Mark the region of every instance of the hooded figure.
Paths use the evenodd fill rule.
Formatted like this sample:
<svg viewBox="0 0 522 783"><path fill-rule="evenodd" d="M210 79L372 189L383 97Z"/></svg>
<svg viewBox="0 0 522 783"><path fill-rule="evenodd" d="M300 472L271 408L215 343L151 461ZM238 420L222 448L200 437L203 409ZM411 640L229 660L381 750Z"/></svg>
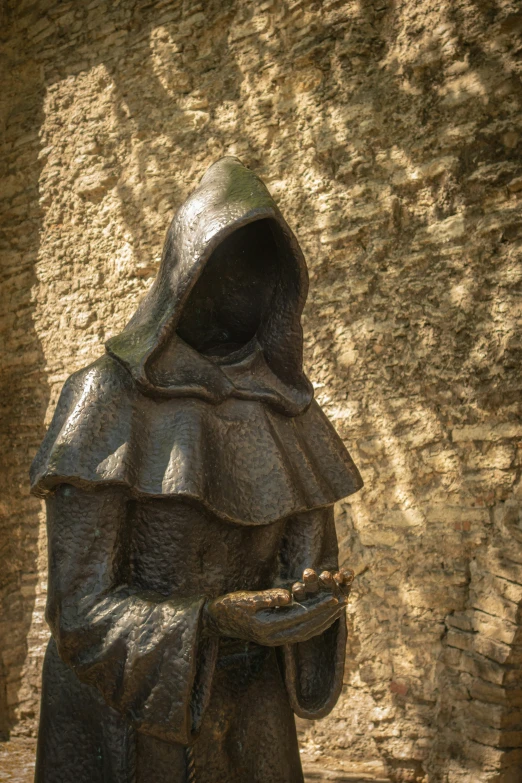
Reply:
<svg viewBox="0 0 522 783"><path fill-rule="evenodd" d="M361 478L344 446L315 401L311 385L303 373L301 315L307 292L307 270L296 240L262 182L235 158L225 157L212 166L170 225L157 280L122 333L108 341L106 355L67 379L50 428L31 469L32 492L46 499L49 549L49 587L47 617L53 635L45 657L36 783L303 783L293 714L316 719L330 712L341 690L345 649L345 587L338 568L332 504L361 488Z"/></svg>

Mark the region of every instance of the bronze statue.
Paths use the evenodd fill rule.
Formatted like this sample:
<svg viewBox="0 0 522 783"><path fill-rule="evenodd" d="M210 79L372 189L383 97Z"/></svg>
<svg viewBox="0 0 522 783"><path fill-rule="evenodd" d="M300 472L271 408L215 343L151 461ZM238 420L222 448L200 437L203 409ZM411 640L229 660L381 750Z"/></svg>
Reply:
<svg viewBox="0 0 522 783"><path fill-rule="evenodd" d="M52 423L31 469L33 493L46 498L49 548L49 586L47 618L53 634L45 657L36 783L299 783L303 781L293 714L314 719L329 713L342 687L346 635L344 609L352 576L339 570L332 504L361 488L361 478L346 449L313 398L313 390L302 369L301 314L307 292L307 270L299 245L261 180L235 158L225 157L210 168L169 227L158 277L124 331L108 341L106 355L70 377L64 387Z"/></svg>

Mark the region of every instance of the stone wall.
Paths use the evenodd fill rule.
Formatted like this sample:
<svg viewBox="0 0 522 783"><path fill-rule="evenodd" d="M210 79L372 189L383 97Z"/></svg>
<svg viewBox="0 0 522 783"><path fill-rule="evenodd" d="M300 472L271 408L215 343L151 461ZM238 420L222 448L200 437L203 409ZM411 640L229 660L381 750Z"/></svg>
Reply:
<svg viewBox="0 0 522 783"><path fill-rule="evenodd" d="M40 65L22 49L23 40L16 40L6 8L2 9L0 20L3 36L0 51L1 92L0 97L0 354L0 705L0 737L14 727L23 732L34 730L42 653L47 634L42 615L43 598L41 581L45 578L44 546L39 546L39 533L45 533L39 516L40 504L27 494L27 472L32 456L44 433L43 423L49 396L45 356L34 318L33 290L37 282L36 269L39 251L42 211L39 201L40 151L39 128L43 120L43 99L45 92Z"/></svg>
<svg viewBox="0 0 522 783"><path fill-rule="evenodd" d="M44 541L39 506L27 496L26 472L66 376L102 353L104 340L121 328L155 275L167 222L209 164L223 153L234 153L263 177L302 243L311 271L311 291L304 319L307 366L319 400L345 438L366 482L365 490L337 510L343 561L359 573L350 610L351 636L343 698L327 720L300 726L304 755L342 766L355 759L383 764L397 781L519 781L522 767L522 527L519 519L521 303L521 13L518 0L268 0L254 4L243 0L92 0L88 2L9 0L3 19L0 196L2 203L2 332L6 352L1 367L3 422L2 491L0 728L20 733L34 731L39 671L43 641Z"/></svg>

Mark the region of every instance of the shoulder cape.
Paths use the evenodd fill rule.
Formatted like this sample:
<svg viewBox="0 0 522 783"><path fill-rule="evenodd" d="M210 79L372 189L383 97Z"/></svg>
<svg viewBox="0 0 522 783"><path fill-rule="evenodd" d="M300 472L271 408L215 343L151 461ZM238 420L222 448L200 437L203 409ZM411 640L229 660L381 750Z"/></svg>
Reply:
<svg viewBox="0 0 522 783"><path fill-rule="evenodd" d="M341 440L315 401L300 416L288 417L255 400L228 399L217 405L192 397L153 398L142 393L127 370L107 354L88 367L72 375L65 384L51 425L31 468L32 493L43 497L63 482L88 489L106 485L126 486L135 497L167 498L179 496L197 501L224 520L251 525L265 524L310 509L329 505L357 491L363 485L359 473Z"/></svg>

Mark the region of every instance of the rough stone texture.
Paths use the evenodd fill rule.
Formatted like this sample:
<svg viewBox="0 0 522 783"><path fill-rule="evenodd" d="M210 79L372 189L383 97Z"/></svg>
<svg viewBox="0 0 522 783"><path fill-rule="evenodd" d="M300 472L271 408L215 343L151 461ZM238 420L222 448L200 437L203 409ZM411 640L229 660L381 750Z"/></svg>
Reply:
<svg viewBox="0 0 522 783"><path fill-rule="evenodd" d="M2 88L0 96L0 276L1 280L0 333L1 356L0 385L0 736L6 734L14 724L21 733L33 731L37 706L42 647L47 634L42 615L43 596L38 573L44 578L44 564L39 546L39 532L44 533L39 512L40 504L30 497L27 490L27 470L33 453L44 433L43 423L49 395L45 358L34 320L33 288L37 282L36 273L42 212L39 203L39 127L43 120L42 103L45 92L40 66L18 48L22 42L7 38L7 20L5 8L0 21L7 40L0 48L0 65Z"/></svg>
<svg viewBox="0 0 522 783"><path fill-rule="evenodd" d="M352 630L344 697L329 719L300 728L307 757L327 758L329 766L362 759L385 765L393 780L454 783L519 782L522 766L522 528L520 520L520 332L522 316L520 242L522 231L521 12L518 0L295 0L207 0L140 0L75 2L8 0L3 18L0 195L2 202L2 407L5 443L2 447L2 595L0 715L4 730L34 732L39 665L43 641L44 544L38 507L27 495L26 471L66 376L100 354L104 340L121 328L156 271L167 222L209 163L225 152L237 154L264 178L303 245L311 270L311 294L305 317L307 365L319 399L345 437L366 482L366 489L338 510L343 559L359 573L351 609Z"/></svg>
<svg viewBox="0 0 522 783"><path fill-rule="evenodd" d="M35 741L30 738L24 737L25 738L18 737L6 742L0 742L0 779L1 783L33 783L35 771L35 759L36 745Z"/></svg>

